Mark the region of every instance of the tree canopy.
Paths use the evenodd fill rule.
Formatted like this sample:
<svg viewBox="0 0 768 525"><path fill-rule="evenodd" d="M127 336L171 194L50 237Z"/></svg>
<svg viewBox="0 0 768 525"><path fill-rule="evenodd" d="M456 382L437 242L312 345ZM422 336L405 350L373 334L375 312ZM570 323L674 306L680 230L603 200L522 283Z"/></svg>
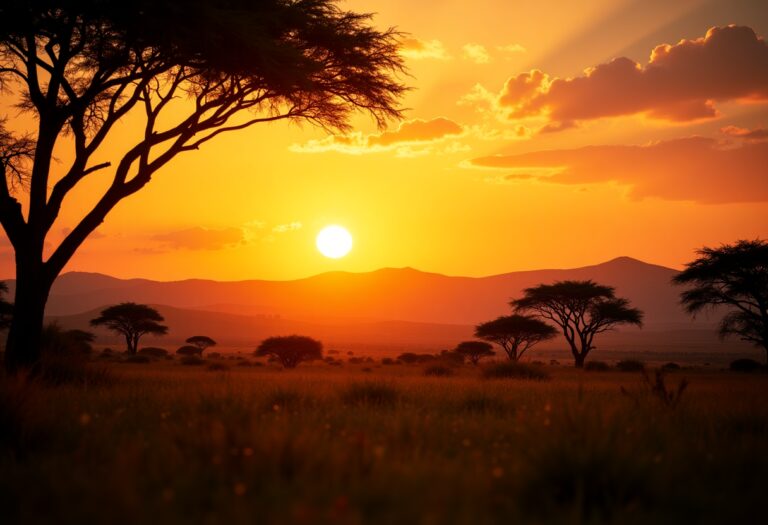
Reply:
<svg viewBox="0 0 768 525"><path fill-rule="evenodd" d="M686 265L685 269L673 278L674 283L689 287L681 293L681 303L689 314L695 315L705 310L724 306L726 312L720 323L719 331L721 336L737 335L742 339L765 349L768 363L768 242L761 240L750 241L742 240L732 244L713 248L705 247L698 251L699 257Z"/></svg>
<svg viewBox="0 0 768 525"><path fill-rule="evenodd" d="M207 336L202 335L198 335L187 338L185 342L198 348L199 348L201 354L207 348L217 345L216 341L211 338Z"/></svg>
<svg viewBox="0 0 768 525"><path fill-rule="evenodd" d="M518 361L527 350L540 342L553 338L557 333L554 328L542 321L531 316L514 314L507 316L501 316L494 320L483 323L477 326L475 330L475 336L481 339L500 345L511 361Z"/></svg>
<svg viewBox="0 0 768 525"><path fill-rule="evenodd" d="M255 356L271 356L276 358L286 368L295 368L300 362L322 359L322 343L307 336L292 335L286 336L270 337L261 342L255 352Z"/></svg>
<svg viewBox="0 0 768 525"><path fill-rule="evenodd" d="M108 329L124 336L127 346L127 351L131 354L136 354L140 338L145 334L164 335L168 332L168 327L161 324L164 319L157 310L147 305L126 302L103 309L99 317L95 318L90 321L91 326L103 326Z"/></svg>
<svg viewBox="0 0 768 525"><path fill-rule="evenodd" d="M0 6L0 85L5 107L34 115L37 129L26 132L0 127L0 166L4 175L0 189L0 221L16 253L17 279L16 310L7 342L6 364L11 369L36 363L45 305L52 283L79 247L120 201L142 189L160 169L181 153L196 150L220 134L276 120L307 121L332 130L348 130L351 111L361 110L372 116L379 126L401 114L397 103L406 88L398 79L404 68L398 49L401 35L393 29L377 30L371 26L369 15L341 10L337 0L150 0L5 0ZM109 181L105 190L57 245L46 239L71 191L98 173ZM105 160L103 147L117 124L130 116L138 132L134 138L120 142L123 149ZM52 177L53 149L66 152L59 177ZM43 246L51 245L49 258L43 258Z"/></svg>
<svg viewBox="0 0 768 525"><path fill-rule="evenodd" d="M568 280L547 284L542 284L524 290L524 297L511 301L510 305L518 312L531 312L538 317L551 321L561 328L563 334L569 345L577 367L582 367L589 352L596 347L592 344L596 335L611 329L620 324L631 324L642 326L642 311L632 307L627 299L615 297L615 288L596 283L590 280L582 281L572 281Z"/></svg>
<svg viewBox="0 0 768 525"><path fill-rule="evenodd" d="M485 357L491 357L495 355L492 349L492 345L483 341L464 341L457 345L454 351L458 354L469 359L469 360L473 365L477 365L480 360Z"/></svg>

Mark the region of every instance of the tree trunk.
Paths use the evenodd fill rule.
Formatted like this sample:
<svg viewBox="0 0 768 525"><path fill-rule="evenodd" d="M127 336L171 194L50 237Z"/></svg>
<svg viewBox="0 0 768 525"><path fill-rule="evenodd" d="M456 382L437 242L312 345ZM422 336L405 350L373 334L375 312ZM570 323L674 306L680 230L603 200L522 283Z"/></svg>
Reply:
<svg viewBox="0 0 768 525"><path fill-rule="evenodd" d="M11 374L15 374L25 369L34 371L40 360L41 344L45 307L53 280L49 278L40 259L36 261L31 257L17 251L16 266L16 287L14 304L13 317L6 342L5 361L6 370Z"/></svg>
<svg viewBox="0 0 768 525"><path fill-rule="evenodd" d="M580 369L584 367L584 363L585 361L586 355L579 353L574 353L575 363L575 367Z"/></svg>

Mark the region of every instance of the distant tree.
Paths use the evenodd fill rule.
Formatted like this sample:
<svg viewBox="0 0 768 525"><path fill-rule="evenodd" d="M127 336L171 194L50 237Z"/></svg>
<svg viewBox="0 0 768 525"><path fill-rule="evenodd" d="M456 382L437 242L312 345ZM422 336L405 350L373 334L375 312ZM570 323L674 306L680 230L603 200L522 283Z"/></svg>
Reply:
<svg viewBox="0 0 768 525"><path fill-rule="evenodd" d="M444 361L451 364L461 365L464 364L465 356L459 353L454 350L442 350L440 353L439 358Z"/></svg>
<svg viewBox="0 0 768 525"><path fill-rule="evenodd" d="M253 355L260 356L270 356L276 358L286 368L295 368L300 362L322 359L322 343L309 337L297 335L272 337L263 340Z"/></svg>
<svg viewBox="0 0 768 525"><path fill-rule="evenodd" d="M718 248L705 247L698 251L699 257L686 265L685 269L673 278L674 284L690 286L681 293L681 301L687 312L694 315L709 308L725 307L726 313L720 323L719 332L721 337L735 335L765 350L768 364L768 242L761 240L750 241L742 240L730 245L724 245Z"/></svg>
<svg viewBox="0 0 768 525"><path fill-rule="evenodd" d="M405 352L397 356L397 360L403 363L407 364L426 363L435 360L436 356L432 354L422 353Z"/></svg>
<svg viewBox="0 0 768 525"><path fill-rule="evenodd" d="M103 326L108 329L124 336L127 346L127 351L131 354L136 354L140 338L145 334L164 335L168 332L168 327L160 324L164 319L157 310L147 305L126 302L103 309L99 317L95 318L90 321L91 326Z"/></svg>
<svg viewBox="0 0 768 525"><path fill-rule="evenodd" d="M459 354L469 359L469 360L473 365L477 365L480 360L485 357L490 357L495 355L492 349L492 345L486 342L480 341L464 341L457 345L454 351Z"/></svg>
<svg viewBox="0 0 768 525"><path fill-rule="evenodd" d="M596 335L609 330L620 324L631 324L642 326L642 312L638 309L630 307L627 299L615 297L615 288L588 281L559 281L552 284L543 284L525 289L523 298L511 301L510 305L518 312L532 312L537 316L551 321L560 327L564 336L570 347L577 368L582 368L588 353L596 347L592 344Z"/></svg>
<svg viewBox="0 0 768 525"><path fill-rule="evenodd" d="M0 331L10 327L13 316L13 304L10 303L2 296L8 292L8 286L4 281L0 281Z"/></svg>
<svg viewBox="0 0 768 525"><path fill-rule="evenodd" d="M23 112L36 122L34 133L24 136L0 127L0 221L14 250L16 265L16 312L7 338L6 365L9 370L33 366L38 359L45 305L54 280L81 245L119 202L144 188L158 171L180 154L193 151L222 134L280 120L311 122L329 130L347 131L353 109L369 113L380 126L402 115L397 103L406 88L397 78L403 71L403 59L399 52L401 36L395 29L376 30L367 14L345 11L337 0L130 0L3 0L0 4L0 84L5 101L0 118ZM107 181L102 192L57 245L51 242L49 233L76 187L89 184L95 176ZM121 122L130 122L133 133L123 133L115 140Z"/></svg>
<svg viewBox="0 0 768 525"><path fill-rule="evenodd" d="M510 361L517 362L525 352L540 342L553 338L558 333L554 328L534 317L514 314L507 316L501 316L494 320L483 323L477 326L475 330L475 336L479 338L496 344L502 347Z"/></svg>
<svg viewBox="0 0 768 525"><path fill-rule="evenodd" d="M176 355L189 356L198 356L198 357L202 355L202 350L198 346L190 345L186 345L179 347L176 351Z"/></svg>
<svg viewBox="0 0 768 525"><path fill-rule="evenodd" d="M207 336L197 335L198 336L193 336L185 340L185 342L197 347L200 349L200 355L208 348L217 345L216 341L211 338Z"/></svg>

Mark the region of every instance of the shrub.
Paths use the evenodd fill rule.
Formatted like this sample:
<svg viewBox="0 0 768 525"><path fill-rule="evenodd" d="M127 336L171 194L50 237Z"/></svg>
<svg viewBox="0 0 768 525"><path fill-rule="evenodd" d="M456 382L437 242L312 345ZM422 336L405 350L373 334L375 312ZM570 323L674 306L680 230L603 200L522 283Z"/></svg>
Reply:
<svg viewBox="0 0 768 525"><path fill-rule="evenodd" d="M347 359L347 362L350 364L362 364L364 363L364 359L360 357L351 357Z"/></svg>
<svg viewBox="0 0 768 525"><path fill-rule="evenodd" d="M616 368L620 371L625 372L641 372L645 370L645 365L643 362L636 360L621 360L616 364Z"/></svg>
<svg viewBox="0 0 768 525"><path fill-rule="evenodd" d="M43 329L41 345L41 358L39 372L39 377L42 382L54 386L69 384L85 386L102 386L111 384L114 380L109 369L102 367L96 367L88 364L88 354L91 350L90 342L93 338L92 334L79 330L65 330L52 322Z"/></svg>
<svg viewBox="0 0 768 525"><path fill-rule="evenodd" d="M602 361L590 361L585 363L584 370L589 371L602 372L610 370L610 366L606 363Z"/></svg>
<svg viewBox="0 0 768 525"><path fill-rule="evenodd" d="M395 360L391 358L386 357L381 360L382 365L395 365L396 363L396 361Z"/></svg>
<svg viewBox="0 0 768 525"><path fill-rule="evenodd" d="M151 362L151 360L148 356L144 355L140 355L130 355L123 359L122 363L137 364L146 364Z"/></svg>
<svg viewBox="0 0 768 525"><path fill-rule="evenodd" d="M385 383L365 381L367 382L353 383L342 392L341 397L343 403L347 405L354 406L383 407L391 407L395 405L399 399L399 395L396 389L390 385Z"/></svg>
<svg viewBox="0 0 768 525"><path fill-rule="evenodd" d="M423 372L424 376L444 377L448 377L453 375L454 373L452 369L446 366L440 365L435 365L425 368Z"/></svg>
<svg viewBox="0 0 768 525"><path fill-rule="evenodd" d="M177 355L186 356L198 356L202 355L202 350L195 346L190 345L186 345L177 349L176 352Z"/></svg>
<svg viewBox="0 0 768 525"><path fill-rule="evenodd" d="M229 371L231 368L227 365L223 363L211 363L206 367L210 371Z"/></svg>
<svg viewBox="0 0 768 525"><path fill-rule="evenodd" d="M145 347L138 351L137 355L150 357L157 358L166 358L169 354L165 349L156 347Z"/></svg>
<svg viewBox="0 0 768 525"><path fill-rule="evenodd" d="M674 371L679 370L681 369L680 365L674 362L668 362L661 366L661 370L666 371Z"/></svg>
<svg viewBox="0 0 768 525"><path fill-rule="evenodd" d="M436 359L435 355L429 354L419 354L410 352L406 352L398 356L398 360L403 363L410 364L425 363Z"/></svg>
<svg viewBox="0 0 768 525"><path fill-rule="evenodd" d="M180 360L180 365L193 366L197 366L205 364L205 360L197 356L183 356Z"/></svg>
<svg viewBox="0 0 768 525"><path fill-rule="evenodd" d="M523 363L509 361L490 364L482 368L482 377L486 379L514 379L537 380L545 380L549 379L549 375L545 371L538 367Z"/></svg>
<svg viewBox="0 0 768 525"><path fill-rule="evenodd" d="M729 370L736 372L744 372L748 373L760 371L763 367L760 363L752 359L747 358L743 358L732 361L729 366Z"/></svg>

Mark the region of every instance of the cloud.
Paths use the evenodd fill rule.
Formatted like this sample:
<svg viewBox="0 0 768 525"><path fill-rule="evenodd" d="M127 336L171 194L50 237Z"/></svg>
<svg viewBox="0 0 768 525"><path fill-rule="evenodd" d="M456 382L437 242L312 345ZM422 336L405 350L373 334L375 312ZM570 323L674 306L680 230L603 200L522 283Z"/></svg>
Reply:
<svg viewBox="0 0 768 525"><path fill-rule="evenodd" d="M247 242L242 228L234 228L210 229L199 227L193 227L187 229L161 234L153 235L150 239L160 244L166 250L174 249L185 250L218 250L233 247Z"/></svg>
<svg viewBox="0 0 768 525"><path fill-rule="evenodd" d="M749 26L712 27L703 38L681 41L674 45L662 44L652 50L648 63L644 65L624 57L585 70L583 75L572 78L552 77L536 69L508 79L498 97L498 103L509 119L544 117L555 123L570 123L601 118L642 114L650 118L673 122L686 122L716 117L718 102L746 100L768 102L768 46Z"/></svg>
<svg viewBox="0 0 768 525"><path fill-rule="evenodd" d="M724 135L741 140L749 142L757 142L768 141L768 129L764 128L751 129L737 127L737 126L730 125L725 127L720 130Z"/></svg>
<svg viewBox="0 0 768 525"><path fill-rule="evenodd" d="M483 45L475 43L468 43L462 47L463 54L463 58L470 60L478 64L486 64L490 63L491 59L487 49Z"/></svg>
<svg viewBox="0 0 768 525"><path fill-rule="evenodd" d="M272 228L272 232L279 233L284 233L289 232L296 231L302 228L302 222L295 221L290 223L277 225Z"/></svg>
<svg viewBox="0 0 768 525"><path fill-rule="evenodd" d="M445 49L442 43L438 40L434 40L426 41L415 38L407 38L402 41L400 49L400 54L405 57L416 60L430 59L441 60L450 60L450 56Z"/></svg>
<svg viewBox="0 0 768 525"><path fill-rule="evenodd" d="M527 50L524 46L515 43L501 46L497 46L497 50L503 54L507 59L514 55L522 54L527 52Z"/></svg>
<svg viewBox="0 0 768 525"><path fill-rule="evenodd" d="M357 132L345 135L334 135L321 139L311 140L302 145L295 144L290 147L291 151L302 153L315 153L331 151L357 155L376 152L395 151L402 156L412 156L404 153L412 149L413 145L424 145L443 141L461 136L465 131L461 125L447 118L440 117L429 120L418 119L402 122L396 130L383 132L379 134L367 135Z"/></svg>
<svg viewBox="0 0 768 525"><path fill-rule="evenodd" d="M768 179L765 175L765 168L768 164L768 142L745 143L738 147L728 147L714 139L702 137L690 137L641 145L601 145L572 149L540 151L514 155L484 157L471 160L470 166L506 170L518 180L520 174L534 173L539 181L561 184L584 184L614 182L629 187L629 195L634 198L656 197L667 200L690 201L712 204L742 202L768 202Z"/></svg>

